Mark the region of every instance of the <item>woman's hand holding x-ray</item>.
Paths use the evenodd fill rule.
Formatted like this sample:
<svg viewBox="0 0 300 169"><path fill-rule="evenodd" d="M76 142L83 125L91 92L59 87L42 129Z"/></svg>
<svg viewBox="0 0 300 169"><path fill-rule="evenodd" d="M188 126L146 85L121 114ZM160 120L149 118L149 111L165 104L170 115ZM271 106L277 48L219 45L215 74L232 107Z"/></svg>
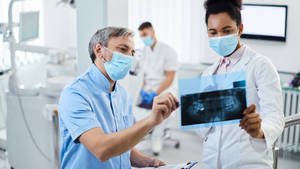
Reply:
<svg viewBox="0 0 300 169"><path fill-rule="evenodd" d="M245 109L243 113L244 115L244 116L240 123L240 127L245 130L248 134L254 138L264 138L264 134L261 128L261 124L262 120L260 117L260 116L256 111L256 105L252 104L252 105Z"/></svg>
<svg viewBox="0 0 300 169"><path fill-rule="evenodd" d="M155 97L153 103L152 113L150 116L152 120L152 122L156 125L160 124L162 121L169 117L172 112L178 108L178 103L179 101L170 93L165 93L167 94L160 95Z"/></svg>

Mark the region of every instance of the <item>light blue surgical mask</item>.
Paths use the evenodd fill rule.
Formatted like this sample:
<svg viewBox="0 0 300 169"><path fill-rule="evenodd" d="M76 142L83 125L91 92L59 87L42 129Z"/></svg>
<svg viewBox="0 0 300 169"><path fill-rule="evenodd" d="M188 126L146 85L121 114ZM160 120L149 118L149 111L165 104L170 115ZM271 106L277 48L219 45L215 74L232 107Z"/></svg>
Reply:
<svg viewBox="0 0 300 169"><path fill-rule="evenodd" d="M104 63L104 68L105 66L106 71L111 79L115 81L123 79L129 72L131 68L133 60L133 57L126 55L123 54L118 52L113 52L112 58L113 59L109 62Z"/></svg>
<svg viewBox="0 0 300 169"><path fill-rule="evenodd" d="M154 42L154 40L149 36L142 38L143 42L145 45L146 46L152 46Z"/></svg>
<svg viewBox="0 0 300 169"><path fill-rule="evenodd" d="M232 35L217 37L215 37L209 38L209 46L217 53L221 56L225 56L229 55L234 52L238 44L237 34L232 34Z"/></svg>

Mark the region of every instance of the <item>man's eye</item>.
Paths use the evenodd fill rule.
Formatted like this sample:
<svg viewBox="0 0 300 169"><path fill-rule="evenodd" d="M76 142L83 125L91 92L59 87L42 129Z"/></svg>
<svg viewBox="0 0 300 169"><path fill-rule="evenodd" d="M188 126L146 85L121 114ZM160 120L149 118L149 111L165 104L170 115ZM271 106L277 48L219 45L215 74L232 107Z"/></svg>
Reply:
<svg viewBox="0 0 300 169"><path fill-rule="evenodd" d="M124 48L118 48L122 51L125 52L128 51Z"/></svg>

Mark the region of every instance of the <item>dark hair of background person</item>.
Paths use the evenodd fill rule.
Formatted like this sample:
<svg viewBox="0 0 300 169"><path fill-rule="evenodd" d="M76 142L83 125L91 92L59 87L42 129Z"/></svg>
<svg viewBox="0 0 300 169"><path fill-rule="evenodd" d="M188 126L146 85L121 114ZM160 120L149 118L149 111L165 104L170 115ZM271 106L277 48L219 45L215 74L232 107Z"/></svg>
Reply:
<svg viewBox="0 0 300 169"><path fill-rule="evenodd" d="M143 22L138 28L139 31L141 31L145 29L146 28L153 28L152 24L150 23L152 22L150 22L146 21L148 22Z"/></svg>

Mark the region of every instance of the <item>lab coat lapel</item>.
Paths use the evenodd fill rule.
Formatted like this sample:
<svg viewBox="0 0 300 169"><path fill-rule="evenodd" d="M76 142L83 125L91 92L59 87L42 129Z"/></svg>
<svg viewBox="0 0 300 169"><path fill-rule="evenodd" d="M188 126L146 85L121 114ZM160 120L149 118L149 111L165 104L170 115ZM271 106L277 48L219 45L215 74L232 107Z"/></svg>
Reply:
<svg viewBox="0 0 300 169"><path fill-rule="evenodd" d="M233 68L231 72L234 72L245 71L246 67L246 66L254 55L255 55L255 51L254 53L250 48L246 46L246 48L242 57L241 58L241 59ZM220 61L216 62L203 73L203 76L210 76L214 74L214 73L217 69L219 65L222 60L223 59L219 59L219 60Z"/></svg>
<svg viewBox="0 0 300 169"><path fill-rule="evenodd" d="M231 72L236 72L245 71L246 67L246 66L249 62L254 54L253 53L251 50L252 49L249 49L246 45L246 48L243 55L242 56L240 61L232 68Z"/></svg>
<svg viewBox="0 0 300 169"><path fill-rule="evenodd" d="M202 75L206 76L210 76L214 74L214 73L217 69L222 59L219 59L219 61L214 63L211 67L208 68L207 72Z"/></svg>

